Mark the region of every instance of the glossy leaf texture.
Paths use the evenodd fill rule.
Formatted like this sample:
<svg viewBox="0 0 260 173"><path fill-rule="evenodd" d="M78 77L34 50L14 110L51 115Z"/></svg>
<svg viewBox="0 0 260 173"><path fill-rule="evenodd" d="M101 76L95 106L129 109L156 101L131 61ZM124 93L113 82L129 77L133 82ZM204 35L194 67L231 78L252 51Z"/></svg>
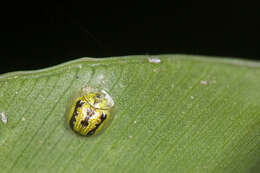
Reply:
<svg viewBox="0 0 260 173"><path fill-rule="evenodd" d="M0 169L2 173L25 172L71 173L100 172L112 173L119 172L146 172L150 173L163 172L237 172L260 172L260 63L235 59L207 57L184 55L160 55L156 56L132 56L97 59L89 58L84 58L42 70L25 72L18 72L3 74L0 78L0 112L8 118L6 123L0 122ZM85 137L79 136L71 131L66 123L66 112L75 92L86 86L106 90L112 97L115 104L111 122L101 134L93 137Z"/></svg>

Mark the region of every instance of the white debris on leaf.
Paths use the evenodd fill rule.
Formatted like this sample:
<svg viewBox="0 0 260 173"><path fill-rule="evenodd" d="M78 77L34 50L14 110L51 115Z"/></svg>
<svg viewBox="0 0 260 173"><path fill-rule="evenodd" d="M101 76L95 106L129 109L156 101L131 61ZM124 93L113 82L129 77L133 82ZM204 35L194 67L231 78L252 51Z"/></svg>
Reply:
<svg viewBox="0 0 260 173"><path fill-rule="evenodd" d="M148 58L148 60L150 63L154 63L157 64L161 62L162 61L158 58Z"/></svg>
<svg viewBox="0 0 260 173"><path fill-rule="evenodd" d="M25 121L25 118L23 116L21 120L24 121Z"/></svg>
<svg viewBox="0 0 260 173"><path fill-rule="evenodd" d="M202 80L201 79L200 84L204 85L208 85L208 81Z"/></svg>
<svg viewBox="0 0 260 173"><path fill-rule="evenodd" d="M7 117L5 112L1 112L1 120L3 123L4 124L8 123L7 122Z"/></svg>

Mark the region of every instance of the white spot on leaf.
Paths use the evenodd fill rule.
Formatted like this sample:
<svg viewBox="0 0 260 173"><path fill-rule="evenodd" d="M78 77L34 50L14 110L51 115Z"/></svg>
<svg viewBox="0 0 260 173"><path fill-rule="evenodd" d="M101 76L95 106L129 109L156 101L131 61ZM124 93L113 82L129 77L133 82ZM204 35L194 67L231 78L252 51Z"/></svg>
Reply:
<svg viewBox="0 0 260 173"><path fill-rule="evenodd" d="M148 58L148 60L150 63L154 63L157 64L161 62L162 61L158 58Z"/></svg>
<svg viewBox="0 0 260 173"><path fill-rule="evenodd" d="M200 84L204 85L208 85L208 82L204 80L202 80L201 79Z"/></svg>
<svg viewBox="0 0 260 173"><path fill-rule="evenodd" d="M7 117L5 112L1 112L1 120L3 123L4 124L8 123L7 122Z"/></svg>

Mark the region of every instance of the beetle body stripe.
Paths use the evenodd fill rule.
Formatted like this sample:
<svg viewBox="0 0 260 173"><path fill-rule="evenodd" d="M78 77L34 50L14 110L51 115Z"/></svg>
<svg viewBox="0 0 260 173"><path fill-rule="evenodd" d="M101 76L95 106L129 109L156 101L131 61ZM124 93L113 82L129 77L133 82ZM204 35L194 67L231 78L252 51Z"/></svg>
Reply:
<svg viewBox="0 0 260 173"><path fill-rule="evenodd" d="M76 120L76 116L78 115L77 109L82 107L82 106L84 103L80 100L79 99L76 103L74 110L72 114L72 116L70 120L70 126L73 130L74 128L74 124Z"/></svg>

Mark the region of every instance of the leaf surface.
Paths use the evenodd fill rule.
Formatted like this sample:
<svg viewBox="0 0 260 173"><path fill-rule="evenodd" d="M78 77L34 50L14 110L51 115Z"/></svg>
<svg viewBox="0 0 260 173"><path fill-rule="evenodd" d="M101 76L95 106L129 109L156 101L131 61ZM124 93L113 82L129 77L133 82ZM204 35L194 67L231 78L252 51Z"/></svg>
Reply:
<svg viewBox="0 0 260 173"><path fill-rule="evenodd" d="M260 172L260 156L260 63L233 59L223 59L183 55L163 55L161 56L134 56L99 59L85 58L37 71L8 73L0 76L0 112L5 114L7 118L7 124L0 122L0 172L53 172L57 173L74 172L107 172L201 172ZM81 137L70 131L66 122L66 112L69 108L69 103L76 92L86 85L93 88L104 89L111 95L115 103L112 121L102 133L93 137Z"/></svg>

